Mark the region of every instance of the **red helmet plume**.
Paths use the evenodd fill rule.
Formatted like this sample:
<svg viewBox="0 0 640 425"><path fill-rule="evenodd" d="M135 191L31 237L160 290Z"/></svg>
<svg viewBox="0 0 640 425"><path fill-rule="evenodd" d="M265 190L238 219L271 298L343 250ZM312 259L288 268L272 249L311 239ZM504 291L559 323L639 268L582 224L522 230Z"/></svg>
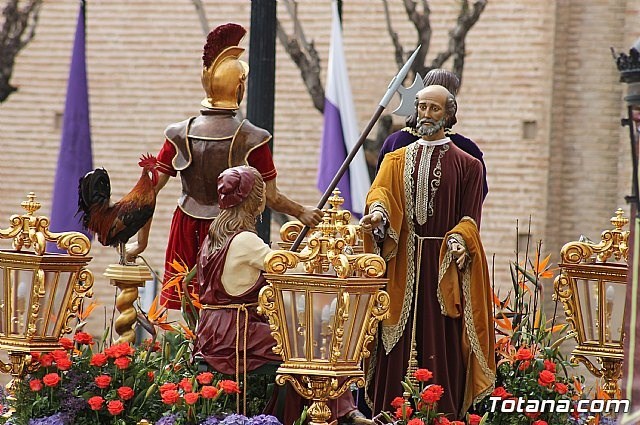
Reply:
<svg viewBox="0 0 640 425"><path fill-rule="evenodd" d="M221 25L212 30L207 37L207 41L204 47L203 56L203 65L206 69L211 65L217 56L226 48L233 46L237 46L246 33L246 29L240 25L233 23L226 23L228 24Z"/></svg>

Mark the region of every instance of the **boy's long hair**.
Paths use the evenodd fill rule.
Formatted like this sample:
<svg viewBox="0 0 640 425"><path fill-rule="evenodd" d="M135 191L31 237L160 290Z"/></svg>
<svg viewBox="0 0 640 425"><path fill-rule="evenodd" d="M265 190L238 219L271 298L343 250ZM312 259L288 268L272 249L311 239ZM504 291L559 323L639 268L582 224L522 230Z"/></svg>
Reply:
<svg viewBox="0 0 640 425"><path fill-rule="evenodd" d="M263 197L266 196L263 178L255 168L248 166L255 177L253 188L245 200L236 206L226 209L221 209L220 213L212 222L209 229L209 243L206 249L211 253L223 247L229 238L240 230L255 231L256 220L259 214L258 212L263 200Z"/></svg>

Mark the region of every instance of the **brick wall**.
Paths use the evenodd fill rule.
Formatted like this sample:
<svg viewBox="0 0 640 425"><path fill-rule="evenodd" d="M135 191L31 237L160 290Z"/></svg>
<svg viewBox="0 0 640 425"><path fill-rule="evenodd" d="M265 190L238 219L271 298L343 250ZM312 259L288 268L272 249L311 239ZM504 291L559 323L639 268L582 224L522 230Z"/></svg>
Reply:
<svg viewBox="0 0 640 425"><path fill-rule="evenodd" d="M622 90L608 48L626 49L638 35L637 18L640 7L638 0L600 2L596 0L579 2L523 0L513 1L492 0L468 37L466 62L456 130L474 139L485 153L490 191L484 206L482 233L488 256L495 254L496 281L507 282L508 261L514 258L517 239L521 248L527 237L516 235L516 219L523 234L531 215L533 240L544 239L544 252L558 252L560 246L583 232L596 240L614 209L624 204L623 197L629 191L627 134L619 126ZM110 170L115 200L129 191L139 176L138 155L159 150L164 126L197 113L203 93L199 81L201 50L204 38L192 3L167 0L90 1L87 10L87 53L94 163ZM19 204L32 189L43 203L43 214L49 214L63 107L78 2L70 0L47 0L43 6L36 38L17 59L13 82L21 88L0 106L0 128L5 136L0 177L0 221L19 211ZM323 117L314 109L295 65L278 43L274 147L280 189L302 203L315 204L319 196L315 183ZM381 2L350 0L343 3L345 50L360 129L366 124L396 69ZM161 272L170 219L179 193L179 183L172 180L160 195L146 257ZM328 57L330 12L327 0L299 1L299 13L308 38L313 40L323 60L323 80ZM442 49L456 16L457 2L431 0L433 36L429 59ZM229 21L249 25L250 2L244 0L204 1L211 27ZM91 267L96 275L96 299L109 310L115 292L101 276L107 264L117 260L114 250L94 244ZM390 1L393 24L407 50L417 38L400 1ZM277 10L286 28L291 24L282 3ZM91 324L98 329L102 324L102 313Z"/></svg>

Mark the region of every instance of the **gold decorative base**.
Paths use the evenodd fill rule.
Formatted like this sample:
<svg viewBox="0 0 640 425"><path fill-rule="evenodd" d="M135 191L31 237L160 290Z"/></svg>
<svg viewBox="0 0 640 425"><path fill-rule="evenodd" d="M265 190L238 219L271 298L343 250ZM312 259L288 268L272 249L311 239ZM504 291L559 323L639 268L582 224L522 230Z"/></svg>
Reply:
<svg viewBox="0 0 640 425"><path fill-rule="evenodd" d="M145 286L146 281L153 279L148 267L141 265L130 265L110 264L103 275L110 279L112 285L119 288L120 292L116 298L116 307L120 314L116 319L114 326L117 333L120 336L116 343L128 342L132 344L135 342L135 333L133 329L136 321L137 314L133 304L138 297L138 288Z"/></svg>

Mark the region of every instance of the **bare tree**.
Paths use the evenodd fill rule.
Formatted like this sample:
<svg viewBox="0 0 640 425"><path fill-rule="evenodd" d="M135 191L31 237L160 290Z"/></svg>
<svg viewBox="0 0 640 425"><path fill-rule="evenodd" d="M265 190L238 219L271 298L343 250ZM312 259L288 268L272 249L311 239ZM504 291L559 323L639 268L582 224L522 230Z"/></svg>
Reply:
<svg viewBox="0 0 640 425"><path fill-rule="evenodd" d="M13 92L17 91L17 87L10 84L11 79L16 57L19 53L34 37L42 0L18 1L20 0L8 0L2 11L3 20L0 35L0 103L4 102Z"/></svg>
<svg viewBox="0 0 640 425"><path fill-rule="evenodd" d="M446 50L439 52L433 60L428 65L426 58L429 50L432 32L430 21L431 11L427 0L421 0L422 12L418 11L417 0L403 0L405 10L409 19L416 28L418 39L415 47L406 50L400 41L397 33L393 29L387 0L383 0L387 29L394 47L396 64L400 67L404 64L408 57L418 45L422 46L412 66L413 76L416 72L424 77L429 70L442 67L446 61L453 57L452 71L462 80L466 50L465 40L468 33L479 19L487 4L487 0L475 0L471 6L469 0L460 0L461 5L455 26L449 32L449 40Z"/></svg>
<svg viewBox="0 0 640 425"><path fill-rule="evenodd" d="M297 14L297 2L294 0L284 0L284 3L293 22L294 30L292 35L287 34L279 19L277 23L277 36L283 46L291 58L296 64L300 70L301 75L313 102L315 108L323 114L325 97L324 90L320 76L321 69L320 62L320 58L312 40L309 42L306 38L300 21Z"/></svg>
<svg viewBox="0 0 640 425"><path fill-rule="evenodd" d="M462 79L466 51L465 40L468 32L478 20L486 5L488 0L475 0L471 6L469 0L460 0L461 6L455 26L449 32L449 40L447 49L437 54L435 58L427 65L426 60L430 44L432 32L430 21L430 10L428 0L420 0L422 11L418 11L417 0L403 0L408 19L412 22L416 29L418 37L416 45L422 46L418 55L412 66L412 74L419 73L424 76L429 70L442 67L446 61L453 57L453 71ZM324 89L321 79L321 60L312 40L308 41L297 13L297 0L282 0L293 23L293 34L288 34L279 19L277 23L277 36L286 51L299 68L303 80L311 97L315 108L322 113L324 109ZM405 49L399 38L398 34L393 29L387 0L383 0L387 29L393 43L395 55L395 60L399 68L403 65L415 48ZM194 4L206 35L207 22L201 0L191 0Z"/></svg>

